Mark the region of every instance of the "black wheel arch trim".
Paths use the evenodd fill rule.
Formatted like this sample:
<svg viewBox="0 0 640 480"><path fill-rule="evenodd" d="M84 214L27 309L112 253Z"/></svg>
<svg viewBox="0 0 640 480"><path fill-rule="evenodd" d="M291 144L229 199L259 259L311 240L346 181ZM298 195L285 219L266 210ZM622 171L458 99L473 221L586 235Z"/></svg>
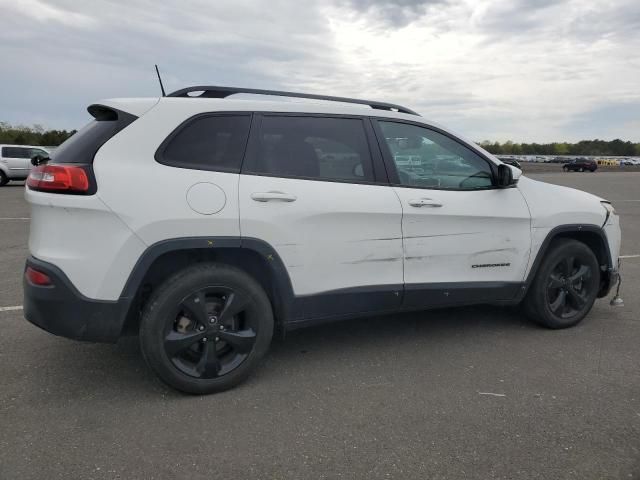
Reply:
<svg viewBox="0 0 640 480"><path fill-rule="evenodd" d="M292 308L294 297L292 284L288 273L277 251L266 242L255 238L228 236L213 236L209 237L192 237L169 239L158 242L148 247L136 263L121 293L120 300L128 303L131 309L145 276L155 261L164 254L178 251L205 250L244 249L253 251L264 258L274 280L279 295L273 306L278 316L285 321L291 318L295 318L297 314Z"/></svg>
<svg viewBox="0 0 640 480"><path fill-rule="evenodd" d="M616 270L613 264L609 244L604 230L601 226L588 224L565 224L553 228L547 235L543 241L532 263L520 294L520 298L524 298L535 278L541 263L553 241L567 234L576 234L587 233L596 234L600 240L602 244L603 251L605 255L605 261L606 273L610 274ZM611 288L612 280L616 275L608 275L612 278L604 279L607 284L602 287L598 297L605 296Z"/></svg>

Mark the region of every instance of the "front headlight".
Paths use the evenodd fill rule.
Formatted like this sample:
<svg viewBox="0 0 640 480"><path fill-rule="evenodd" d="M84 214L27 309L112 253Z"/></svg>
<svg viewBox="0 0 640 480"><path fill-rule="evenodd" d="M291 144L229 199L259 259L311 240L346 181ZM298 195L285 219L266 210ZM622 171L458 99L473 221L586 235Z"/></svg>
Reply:
<svg viewBox="0 0 640 480"><path fill-rule="evenodd" d="M606 217L603 226L607 224L612 216L617 215L615 209L611 203L607 201L601 201L601 204L606 211Z"/></svg>
<svg viewBox="0 0 640 480"><path fill-rule="evenodd" d="M607 201L602 201L601 203L602 205L608 213L608 215L616 215L616 213L615 209L611 203Z"/></svg>

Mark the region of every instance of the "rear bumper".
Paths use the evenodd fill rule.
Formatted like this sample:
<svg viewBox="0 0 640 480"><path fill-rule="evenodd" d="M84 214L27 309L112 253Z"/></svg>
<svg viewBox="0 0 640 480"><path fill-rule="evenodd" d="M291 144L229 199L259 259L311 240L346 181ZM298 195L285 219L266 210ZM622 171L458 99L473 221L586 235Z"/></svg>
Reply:
<svg viewBox="0 0 640 480"><path fill-rule="evenodd" d="M83 296L60 269L52 264L28 257L25 268L29 266L49 276L52 281L52 286L40 286L32 284L23 275L24 303L24 316L31 323L53 334L77 340L100 342L114 342L119 338L130 303L125 299L114 301L93 300Z"/></svg>

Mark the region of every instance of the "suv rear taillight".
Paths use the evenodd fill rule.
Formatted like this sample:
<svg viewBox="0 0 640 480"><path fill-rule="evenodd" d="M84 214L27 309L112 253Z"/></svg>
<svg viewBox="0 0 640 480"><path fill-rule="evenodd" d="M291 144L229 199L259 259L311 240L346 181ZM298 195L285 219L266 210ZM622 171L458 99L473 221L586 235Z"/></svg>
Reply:
<svg viewBox="0 0 640 480"><path fill-rule="evenodd" d="M32 169L27 179L26 183L29 189L53 193L82 194L91 194L94 189L91 185L94 185L92 172L90 167L85 165L55 164L49 165L41 165Z"/></svg>
<svg viewBox="0 0 640 480"><path fill-rule="evenodd" d="M52 282L50 277L44 273L29 266L28 265L25 271L25 276L30 283L37 286L51 286Z"/></svg>

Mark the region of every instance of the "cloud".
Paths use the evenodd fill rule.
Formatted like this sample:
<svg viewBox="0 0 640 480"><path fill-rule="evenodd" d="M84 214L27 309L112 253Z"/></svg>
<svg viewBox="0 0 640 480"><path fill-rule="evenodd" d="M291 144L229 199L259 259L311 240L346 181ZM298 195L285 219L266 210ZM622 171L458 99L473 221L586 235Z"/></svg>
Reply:
<svg viewBox="0 0 640 480"><path fill-rule="evenodd" d="M46 3L40 0L22 0L19 2L15 2L11 5L15 12L19 13L28 18L41 23L49 22L53 22L72 27L85 28L90 28L96 23L94 18L83 14L63 9Z"/></svg>
<svg viewBox="0 0 640 480"><path fill-rule="evenodd" d="M358 14L363 14L372 17L376 21L385 26L396 28L402 28L416 21L425 15L431 7L445 4L447 0L346 0L343 4Z"/></svg>
<svg viewBox="0 0 640 480"><path fill-rule="evenodd" d="M0 120L24 123L41 123L54 128L77 128L87 117L85 107L99 98L155 95L159 92L152 64L159 63L168 91L195 84L215 84L292 90L367 98L403 104L472 138L526 141L577 140L587 134L640 140L640 132L632 128L640 99L640 57L640 7L635 0L514 0L407 1L399 0L309 0L305 2L242 0L195 0L80 2L73 0L0 0L0 17L12 19L0 28L0 57L9 68L0 91Z"/></svg>
<svg viewBox="0 0 640 480"><path fill-rule="evenodd" d="M581 137L586 138L604 138L608 139L617 138L621 138L625 139L637 137L640 126L640 100L636 101L622 102L598 106L587 111L581 112L567 119L565 128L578 132Z"/></svg>

